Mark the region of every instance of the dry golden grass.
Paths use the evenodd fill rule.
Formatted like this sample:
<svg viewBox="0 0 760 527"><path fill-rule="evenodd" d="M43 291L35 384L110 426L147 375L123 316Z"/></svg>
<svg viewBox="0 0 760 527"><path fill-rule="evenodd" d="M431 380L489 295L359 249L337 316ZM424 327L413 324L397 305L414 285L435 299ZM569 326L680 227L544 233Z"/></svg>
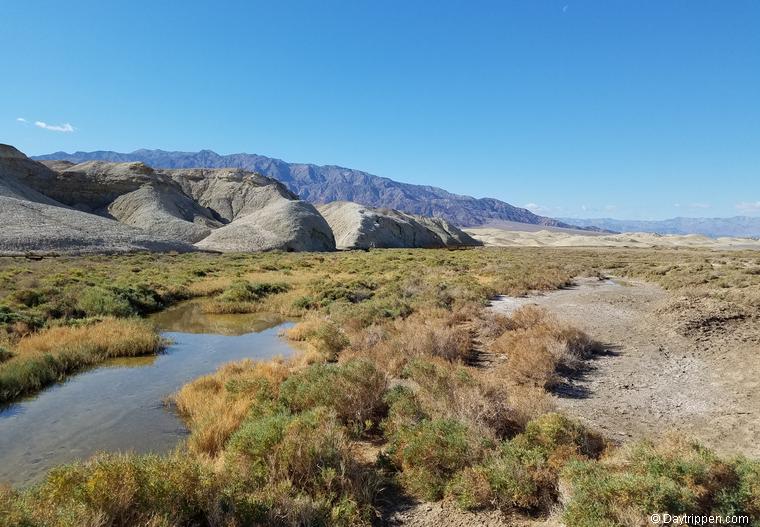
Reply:
<svg viewBox="0 0 760 527"><path fill-rule="evenodd" d="M424 308L404 319L400 319L382 326L375 325L351 334L352 347L344 354L348 356L369 356L391 375L398 375L406 364L412 359L425 357L436 357L452 362L461 362L469 356L471 345L471 336L469 330L461 324L473 314L465 316L463 311L450 311L439 308Z"/></svg>
<svg viewBox="0 0 760 527"><path fill-rule="evenodd" d="M332 320L312 314L285 332L285 336L292 341L303 343L307 346L297 359L300 364L311 364L320 362L337 360L338 355L351 344L349 338L343 330Z"/></svg>
<svg viewBox="0 0 760 527"><path fill-rule="evenodd" d="M224 365L212 374L201 377L183 386L173 398L178 410L186 421L191 432L188 444L192 452L213 457L220 452L229 438L240 425L256 401L257 392L264 390L276 396L278 388L289 372L289 366L282 360L273 360L266 362L257 362L246 360Z"/></svg>
<svg viewBox="0 0 760 527"><path fill-rule="evenodd" d="M163 342L151 324L139 319L106 319L101 321L74 327L70 326L55 327L25 336L16 344L11 358L0 364L0 402L9 400L24 394L31 393L76 371L110 358L121 357L129 357L158 353Z"/></svg>
<svg viewBox="0 0 760 527"><path fill-rule="evenodd" d="M143 355L156 352L160 344L160 338L149 323L138 319L106 319L99 322L75 327L67 326L55 327L33 334L21 339L16 346L15 351L19 359L36 354L54 354L74 349L82 348L91 350L103 358L122 357Z"/></svg>
<svg viewBox="0 0 760 527"><path fill-rule="evenodd" d="M559 321L543 309L533 306L524 306L516 311L510 318L511 323L503 323L508 329L490 345L492 350L505 356L507 360L499 369L506 381L513 385L525 385L548 389L560 382L558 369L575 370L582 366L583 361L593 352L595 345L586 334Z"/></svg>

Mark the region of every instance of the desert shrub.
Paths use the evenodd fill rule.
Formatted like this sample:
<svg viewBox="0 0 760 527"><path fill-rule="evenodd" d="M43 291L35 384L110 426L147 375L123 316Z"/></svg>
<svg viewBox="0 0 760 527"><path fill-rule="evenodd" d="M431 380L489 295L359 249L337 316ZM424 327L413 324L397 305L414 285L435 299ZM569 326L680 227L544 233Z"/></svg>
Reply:
<svg viewBox="0 0 760 527"><path fill-rule="evenodd" d="M230 313L228 314L256 312L260 308L259 303L264 299L269 296L285 292L289 290L290 286L284 283L273 283L265 282L253 283L246 280L235 280L228 286L215 298L211 301L204 303L204 311L211 313Z"/></svg>
<svg viewBox="0 0 760 527"><path fill-rule="evenodd" d="M513 439L514 443L522 446L539 448L555 457L555 465L564 463L560 456L570 457L579 456L591 458L597 458L605 450L606 445L602 437L597 433L590 431L578 422L564 415L557 413L548 413L528 423L522 433Z"/></svg>
<svg viewBox="0 0 760 527"><path fill-rule="evenodd" d="M2 363L8 360L13 357L12 353L6 349L2 347L0 347L0 363Z"/></svg>
<svg viewBox="0 0 760 527"><path fill-rule="evenodd" d="M26 510L24 521L15 525L64 527L71 525L108 525L116 527L130 527L136 525L183 525L206 524L217 515L216 491L209 472L187 456L179 454L166 457L111 454L99 456L88 462L63 466L53 469L40 486L16 497L17 509Z"/></svg>
<svg viewBox="0 0 760 527"><path fill-rule="evenodd" d="M288 290L289 286L283 283L253 283L243 280L236 280L226 289L219 295L218 299L223 302L256 302L270 295L284 292Z"/></svg>
<svg viewBox="0 0 760 527"><path fill-rule="evenodd" d="M113 290L98 286L94 286L86 289L80 292L76 303L76 307L87 316L103 316L126 317L136 314L128 299L123 297Z"/></svg>
<svg viewBox="0 0 760 527"><path fill-rule="evenodd" d="M500 438L512 435L520 429L517 423L519 415L509 403L509 396L502 380L490 374L485 374L471 368L437 359L414 359L404 369L401 375L420 387L415 392L415 396L426 413L432 417L451 418L467 423L485 437Z"/></svg>
<svg viewBox="0 0 760 527"><path fill-rule="evenodd" d="M383 330L382 337L372 340L358 339L354 346L365 356L369 356L391 374L398 375L410 361L435 357L441 358L451 362L460 362L470 354L471 338L469 330L452 322L452 313L438 309L432 310L426 309L412 315L381 326Z"/></svg>
<svg viewBox="0 0 760 527"><path fill-rule="evenodd" d="M317 303L321 306L326 306L334 302L344 301L352 304L356 304L372 298L377 287L377 284L366 280L352 280L348 281L331 281L317 284L314 288L313 295Z"/></svg>
<svg viewBox="0 0 760 527"><path fill-rule="evenodd" d="M46 295L42 291L35 289L22 289L14 292L11 297L14 301L27 307L34 307L38 306L46 301Z"/></svg>
<svg viewBox="0 0 760 527"><path fill-rule="evenodd" d="M382 421L381 426L386 437L390 438L402 430L411 428L419 424L421 421L430 417L423 409L418 399L412 390L402 385L398 385L385 393L384 401L388 407L387 417Z"/></svg>
<svg viewBox="0 0 760 527"><path fill-rule="evenodd" d="M511 442L504 442L497 451L489 455L483 463L466 469L456 475L446 489L447 494L455 500L460 507L467 509L475 509L493 506L506 510L520 509L528 511L547 510L554 503L556 495L556 477L548 466L546 456L540 449L521 447Z"/></svg>
<svg viewBox="0 0 760 527"><path fill-rule="evenodd" d="M12 309L8 306L0 305L0 327L5 326L6 331L11 335L22 336L27 334L41 327L44 322L40 317L32 313L19 311Z"/></svg>
<svg viewBox="0 0 760 527"><path fill-rule="evenodd" d="M312 346L314 351L317 355L316 360L327 361L333 361L337 359L338 354L351 344L349 339L334 321L313 317L315 318L308 318L287 331L286 335L292 340L296 341L307 342Z"/></svg>
<svg viewBox="0 0 760 527"><path fill-rule="evenodd" d="M366 360L354 359L341 364L326 364L312 365L290 376L280 387L280 401L292 411L298 412L321 406L333 409L341 422L353 432L358 434L371 430L376 427L385 414L386 406L383 397L386 386L385 376L370 362Z"/></svg>
<svg viewBox="0 0 760 527"><path fill-rule="evenodd" d="M396 297L379 297L375 296L371 300L367 300L357 304L353 304L342 302L330 304L327 309L333 318L340 321L342 326L348 329L359 330L378 323L385 323L392 320L406 317L412 314L414 310L410 303Z"/></svg>
<svg viewBox="0 0 760 527"><path fill-rule="evenodd" d="M478 319L480 335L488 339L495 339L503 335L506 331L515 329L515 324L512 318L502 314L489 311L485 311L480 314Z"/></svg>
<svg viewBox="0 0 760 527"><path fill-rule="evenodd" d="M598 457L605 445L599 436L584 429L579 423L559 414L546 414L528 424L523 432L510 440L502 442L498 448L487 454L481 463L459 473L449 486L447 492L462 508L477 508L494 505L504 510L519 509L525 511L548 512L558 497L559 470L572 460Z"/></svg>
<svg viewBox="0 0 760 527"><path fill-rule="evenodd" d="M236 483L231 492L236 507L247 521L269 525L354 525L362 523L369 510L375 486L359 472L353 460L350 444L334 412L322 406L299 414L292 414L283 409L270 412L247 419L229 441L227 465Z"/></svg>
<svg viewBox="0 0 760 527"><path fill-rule="evenodd" d="M76 297L75 308L86 316L104 316L125 317L135 315L142 315L155 312L167 304L185 298L186 294L178 289L170 289L160 294L155 287L144 284L126 286L111 286L107 287L97 286L88 287L82 291L69 291L68 294ZM66 314L66 308L60 306L55 308L62 314Z"/></svg>
<svg viewBox="0 0 760 527"><path fill-rule="evenodd" d="M672 514L725 515L749 515L751 523L760 521L760 511L757 507L759 493L758 479L760 464L741 459L729 462L720 459L713 453L695 444L686 442L679 438L671 437L660 443L643 442L617 452L609 458L598 461L572 461L562 473L568 487L568 498L563 517L569 527L584 527L601 524L614 525L625 525L635 522L644 523L653 510Z"/></svg>
<svg viewBox="0 0 760 527"><path fill-rule="evenodd" d="M542 309L532 306L526 306L516 311L511 317L512 328L504 332L492 345L493 350L506 356L507 360L502 370L505 379L512 383L550 389L561 381L561 374L581 369L584 361L596 350L597 346L585 333L562 323Z"/></svg>
<svg viewBox="0 0 760 527"><path fill-rule="evenodd" d="M399 480L410 493L423 499L436 500L441 498L447 485L457 472L478 460L482 449L478 440L464 423L451 419L426 419L413 426L400 428L391 436L388 454L393 462L400 469Z"/></svg>

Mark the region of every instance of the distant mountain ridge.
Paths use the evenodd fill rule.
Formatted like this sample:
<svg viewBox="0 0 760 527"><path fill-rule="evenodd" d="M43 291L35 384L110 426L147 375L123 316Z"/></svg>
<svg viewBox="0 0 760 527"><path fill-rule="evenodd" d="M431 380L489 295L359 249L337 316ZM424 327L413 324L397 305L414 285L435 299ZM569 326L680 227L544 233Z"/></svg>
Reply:
<svg viewBox="0 0 760 527"><path fill-rule="evenodd" d="M583 227L594 226L604 229L621 232L646 232L660 234L677 234L681 235L694 234L700 234L711 237L729 236L734 237L760 237L760 217L737 216L726 218L693 218L679 217L663 220L620 220L608 218L579 219L573 218L560 219Z"/></svg>
<svg viewBox="0 0 760 527"><path fill-rule="evenodd" d="M302 163L289 163L282 160L254 154L239 154L221 155L207 149L196 152L176 152L142 149L129 153L120 153L111 151L77 152L72 153L60 152L32 157L36 160L64 160L76 163L94 160L117 162L128 162L139 161L155 168L241 168L279 180L304 200L318 205L335 201L351 201L374 207L396 209L407 213L432 217L439 216L457 225L474 226L500 220L558 227L572 227L564 222L535 214L526 209L492 198L476 198L454 194L436 187L403 183L357 170L331 165L322 166Z"/></svg>

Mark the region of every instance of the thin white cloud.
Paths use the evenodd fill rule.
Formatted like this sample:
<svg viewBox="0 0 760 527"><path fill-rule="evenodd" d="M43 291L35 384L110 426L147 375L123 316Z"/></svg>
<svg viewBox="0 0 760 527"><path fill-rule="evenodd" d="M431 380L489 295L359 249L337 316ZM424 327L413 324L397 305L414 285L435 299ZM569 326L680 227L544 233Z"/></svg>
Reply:
<svg viewBox="0 0 760 527"><path fill-rule="evenodd" d="M28 122L25 118L21 117L19 117L15 120L22 123L26 123Z"/></svg>
<svg viewBox="0 0 760 527"><path fill-rule="evenodd" d="M756 213L760 212L760 201L756 201L754 202L741 202L736 204L735 207L738 210L747 213Z"/></svg>
<svg viewBox="0 0 760 527"><path fill-rule="evenodd" d="M35 121L35 126L46 130L58 132L69 133L74 131L75 129L70 123L66 123L59 125L54 125L41 121Z"/></svg>
<svg viewBox="0 0 760 527"><path fill-rule="evenodd" d="M689 208L696 209L707 209L711 207L711 205L703 203L699 203L697 202L698 203L693 203L689 204Z"/></svg>

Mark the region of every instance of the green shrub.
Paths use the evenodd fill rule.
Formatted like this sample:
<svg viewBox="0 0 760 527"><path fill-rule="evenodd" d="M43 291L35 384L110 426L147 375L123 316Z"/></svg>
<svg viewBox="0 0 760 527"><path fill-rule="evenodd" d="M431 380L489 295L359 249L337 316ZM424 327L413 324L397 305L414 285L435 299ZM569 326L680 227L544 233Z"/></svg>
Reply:
<svg viewBox="0 0 760 527"><path fill-rule="evenodd" d="M313 365L290 376L280 387L280 400L292 411L298 412L322 406L333 409L341 422L353 432L359 434L376 426L385 415L386 407L383 397L386 386L385 376L370 361L355 359L342 364L325 364Z"/></svg>
<svg viewBox="0 0 760 527"><path fill-rule="evenodd" d="M285 292L289 289L289 285L282 283L253 283L243 280L236 280L223 292L219 295L218 300L222 302L236 303L239 302L256 302L270 295Z"/></svg>
<svg viewBox="0 0 760 527"><path fill-rule="evenodd" d="M27 307L35 307L45 302L46 300L46 295L41 291L34 289L24 289L13 292L12 299L16 302Z"/></svg>
<svg viewBox="0 0 760 527"><path fill-rule="evenodd" d="M337 359L339 353L349 346L350 340L334 321L328 320L314 318L304 320L289 330L287 334L290 339L298 341L309 342L320 357L321 360L328 361L333 361Z"/></svg>
<svg viewBox="0 0 760 527"><path fill-rule="evenodd" d="M629 518L644 518L653 511L674 514L723 515L749 515L751 524L760 520L760 463L742 459L726 462L700 446L673 437L659 444L644 441L619 453L614 458L598 461L571 461L562 473L570 488L570 499L563 514L568 527L589 527L593 525L626 525Z"/></svg>
<svg viewBox="0 0 760 527"><path fill-rule="evenodd" d="M369 475L358 470L352 456L350 444L334 412L323 406L298 414L292 414L282 409L247 419L229 441L226 462L233 484L226 491L230 496L242 524L283 525L357 525L366 523L377 486Z"/></svg>
<svg viewBox="0 0 760 527"><path fill-rule="evenodd" d="M9 307L4 305L0 305L0 324L11 324L15 322L21 318L21 315Z"/></svg>
<svg viewBox="0 0 760 527"><path fill-rule="evenodd" d="M285 411L279 411L272 413L267 412L256 417L246 420L230 439L228 446L231 451L244 455L248 462L247 471L248 477L259 484L264 484L271 475L269 472L271 467L269 457L275 448L283 439L287 425L293 421L294 417Z"/></svg>
<svg viewBox="0 0 760 527"><path fill-rule="evenodd" d="M139 525L183 525L206 524L215 516L217 507L217 491L211 484L211 474L198 463L181 454L166 457L111 454L97 457L91 461L54 468L39 487L16 497L16 515L25 510L25 518L14 525L42 526L109 525L117 527ZM0 521L2 521L4 508L0 501ZM2 523L9 526L15 523Z"/></svg>
<svg viewBox="0 0 760 527"><path fill-rule="evenodd" d="M547 413L527 423L524 432L513 439L517 445L528 448L539 448L548 454L571 456L576 455L593 458L597 458L605 448L605 443L602 437L598 434L590 431L576 421L562 414L556 413Z"/></svg>
<svg viewBox="0 0 760 527"><path fill-rule="evenodd" d="M605 445L598 436L586 430L578 423L560 414L550 412L528 423L524 431L511 440L502 442L497 449L489 453L481 463L458 474L447 490L447 494L454 498L462 508L477 508L494 505L504 510L519 509L525 511L535 511L548 512L557 499L558 493L559 470L571 460L586 459L590 456L597 457Z"/></svg>
<svg viewBox="0 0 760 527"><path fill-rule="evenodd" d="M315 296L319 305L326 306L332 303L341 301L355 304L363 302L372 298L378 285L369 281L359 280L344 282L330 282L318 285L315 289Z"/></svg>
<svg viewBox="0 0 760 527"><path fill-rule="evenodd" d="M94 286L86 289L79 293L78 299L76 303L76 307L87 316L105 316L126 317L135 315L136 313L128 299L119 294L113 290L98 286Z"/></svg>
<svg viewBox="0 0 760 527"><path fill-rule="evenodd" d="M4 362L8 360L13 357L13 354L9 351L2 347L0 347L0 363Z"/></svg>
<svg viewBox="0 0 760 527"><path fill-rule="evenodd" d="M437 500L441 498L447 485L457 472L477 461L481 453L481 447L466 425L453 419L427 419L414 426L398 430L391 438L391 445L388 452L391 459L400 470L399 478L403 486L414 495L427 500Z"/></svg>
<svg viewBox="0 0 760 527"><path fill-rule="evenodd" d="M423 409L418 399L412 390L404 386L399 385L388 391L384 396L384 400L388 408L387 416L381 424L385 436L389 438L403 429L411 428L417 425L422 421L430 417Z"/></svg>

